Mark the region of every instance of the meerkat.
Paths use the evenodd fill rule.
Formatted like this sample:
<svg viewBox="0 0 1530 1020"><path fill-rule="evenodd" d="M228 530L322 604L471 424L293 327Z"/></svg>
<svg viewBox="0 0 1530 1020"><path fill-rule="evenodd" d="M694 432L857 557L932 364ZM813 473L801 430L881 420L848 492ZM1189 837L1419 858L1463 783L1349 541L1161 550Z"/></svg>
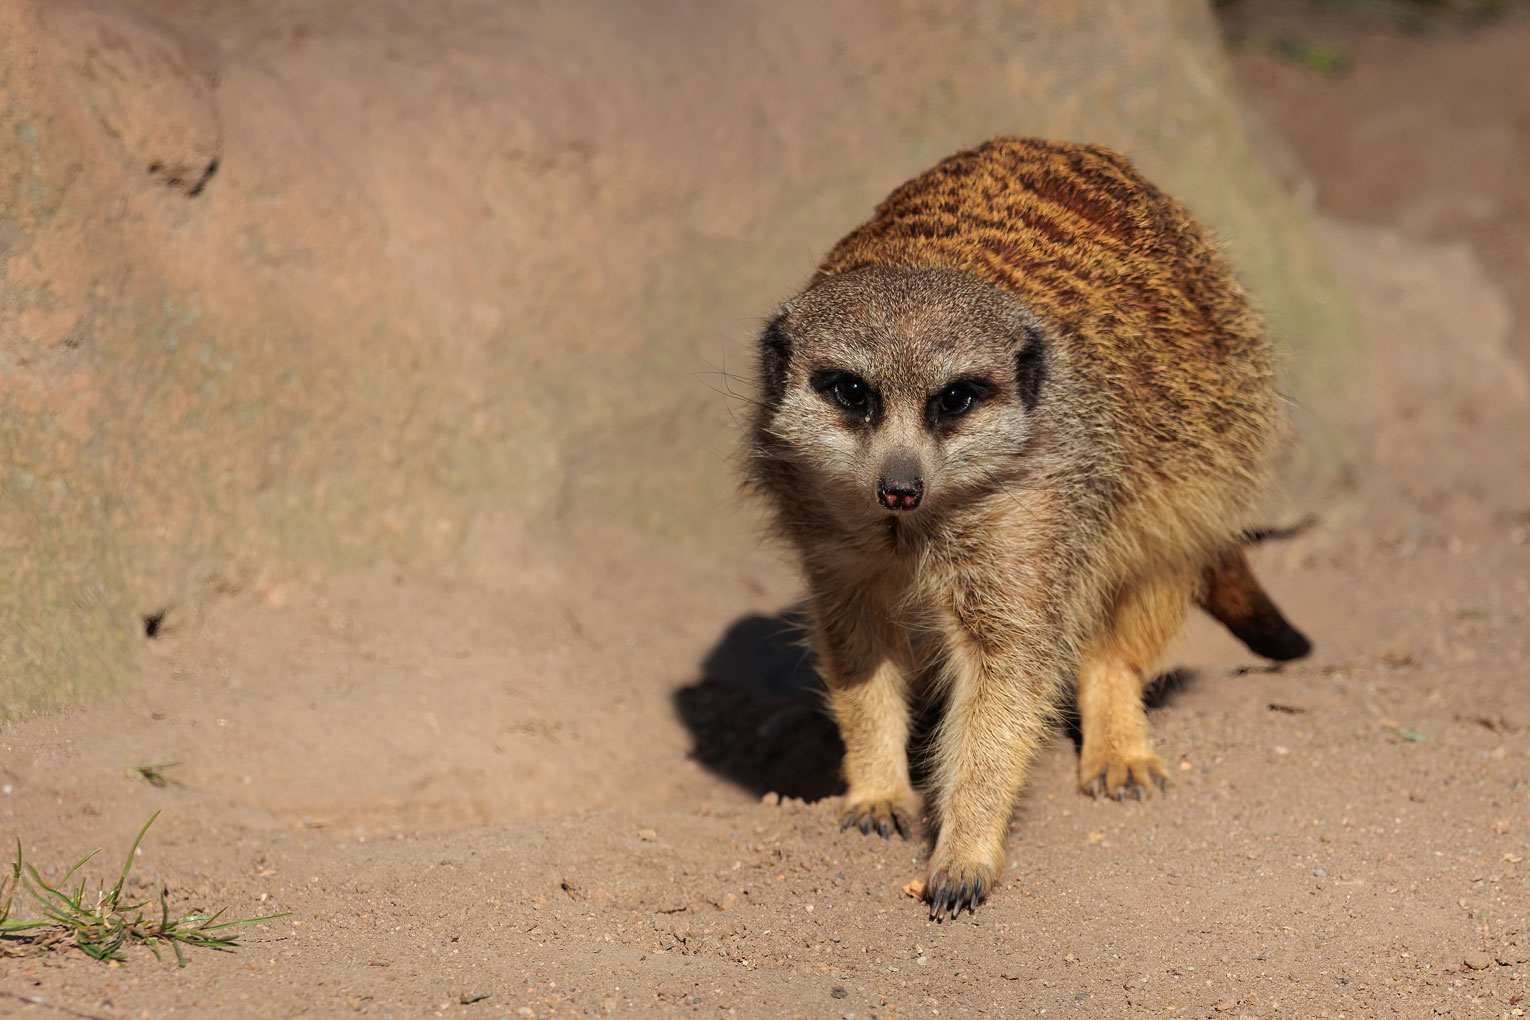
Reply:
<svg viewBox="0 0 1530 1020"><path fill-rule="evenodd" d="M1282 616L1250 573L1239 539L1252 525L1282 432L1281 403L1265 329L1225 259L1191 214L1107 148L1032 139L999 139L955 155L900 187L830 252L807 286L770 321L759 342L759 392L749 443L750 480L798 555L809 587L813 644L845 749L843 827L909 836L925 805L910 781L908 746L913 706L931 692L945 702L930 760L930 814L937 827L924 894L934 920L976 909L1001 873L1010 815L1029 768L1061 710L1075 697L1082 736L1077 782L1087 794L1147 797L1168 778L1150 743L1142 696L1145 677L1192 603L1199 603L1261 656L1285 660L1306 655L1310 644Z"/></svg>

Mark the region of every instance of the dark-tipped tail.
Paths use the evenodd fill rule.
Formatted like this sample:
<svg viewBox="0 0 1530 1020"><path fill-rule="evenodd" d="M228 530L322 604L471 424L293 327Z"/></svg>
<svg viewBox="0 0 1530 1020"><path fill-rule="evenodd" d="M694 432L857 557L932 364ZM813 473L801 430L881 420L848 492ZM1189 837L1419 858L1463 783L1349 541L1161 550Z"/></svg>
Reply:
<svg viewBox="0 0 1530 1020"><path fill-rule="evenodd" d="M1205 570L1202 592L1198 600L1201 607L1223 624L1252 651L1264 657L1279 661L1302 658L1311 652L1311 642L1290 624L1258 583L1241 549L1233 548Z"/></svg>

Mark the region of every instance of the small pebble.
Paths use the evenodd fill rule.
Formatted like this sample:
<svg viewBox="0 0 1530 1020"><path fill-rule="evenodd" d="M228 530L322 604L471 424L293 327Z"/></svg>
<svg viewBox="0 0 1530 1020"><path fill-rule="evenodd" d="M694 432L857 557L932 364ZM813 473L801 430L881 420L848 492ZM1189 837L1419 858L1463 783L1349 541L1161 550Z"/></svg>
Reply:
<svg viewBox="0 0 1530 1020"><path fill-rule="evenodd" d="M1488 969L1492 965L1493 961L1489 955L1483 952L1468 952L1463 958L1463 963L1465 967L1475 971L1480 971Z"/></svg>
<svg viewBox="0 0 1530 1020"><path fill-rule="evenodd" d="M831 991L831 996L836 999L842 999L848 997L848 990L842 986L834 986Z"/></svg>
<svg viewBox="0 0 1530 1020"><path fill-rule="evenodd" d="M776 791L771 791L764 794L760 800L764 805L775 806L780 803L780 796Z"/></svg>

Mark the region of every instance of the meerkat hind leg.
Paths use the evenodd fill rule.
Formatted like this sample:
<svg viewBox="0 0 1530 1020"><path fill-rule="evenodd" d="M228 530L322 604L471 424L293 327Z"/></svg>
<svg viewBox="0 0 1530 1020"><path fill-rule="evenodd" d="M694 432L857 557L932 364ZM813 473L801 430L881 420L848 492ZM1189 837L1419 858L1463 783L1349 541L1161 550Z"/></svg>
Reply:
<svg viewBox="0 0 1530 1020"><path fill-rule="evenodd" d="M1122 799L1133 794L1140 800L1151 796L1155 785L1162 791L1167 782L1167 771L1161 759L1151 749L1142 692L1148 672L1163 648L1184 619L1193 590L1193 581L1173 574L1145 580L1125 590L1117 602L1114 613L1087 650L1078 668L1077 695L1082 741L1078 778L1082 792Z"/></svg>

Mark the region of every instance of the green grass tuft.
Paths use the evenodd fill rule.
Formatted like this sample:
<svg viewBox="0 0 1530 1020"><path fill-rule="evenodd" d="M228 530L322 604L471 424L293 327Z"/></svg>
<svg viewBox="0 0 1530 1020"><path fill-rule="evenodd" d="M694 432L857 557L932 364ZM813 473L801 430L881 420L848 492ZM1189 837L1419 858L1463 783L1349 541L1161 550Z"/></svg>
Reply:
<svg viewBox="0 0 1530 1020"><path fill-rule="evenodd" d="M178 766L182 762L169 762L158 764L149 764L134 766L129 770L130 774L135 775L154 787L163 789L171 786L185 790L192 790L193 788L182 782L167 775L165 770Z"/></svg>
<svg viewBox="0 0 1530 1020"><path fill-rule="evenodd" d="M1348 70L1352 62L1352 53L1342 45L1322 43L1303 38L1285 37L1275 41L1273 48L1275 55L1315 73L1331 77L1339 75Z"/></svg>
<svg viewBox="0 0 1530 1020"><path fill-rule="evenodd" d="M71 889L71 879L99 852L99 848L81 858L55 883L49 883L23 856L19 838L10 877L0 877L0 955L5 955L5 941L15 940L26 946L41 949L72 946L101 961L125 962L124 948L144 944L160 959L162 944L171 947L180 966L185 966L184 946L226 950L238 944L232 929L284 917L287 913L217 923L224 912L194 911L172 917L168 905L168 889L162 889L156 902L126 903L123 894L137 848L160 812L155 812L137 835L111 890L101 887L88 899L83 876ZM44 916L40 918L11 918L17 891L23 891L37 903Z"/></svg>

